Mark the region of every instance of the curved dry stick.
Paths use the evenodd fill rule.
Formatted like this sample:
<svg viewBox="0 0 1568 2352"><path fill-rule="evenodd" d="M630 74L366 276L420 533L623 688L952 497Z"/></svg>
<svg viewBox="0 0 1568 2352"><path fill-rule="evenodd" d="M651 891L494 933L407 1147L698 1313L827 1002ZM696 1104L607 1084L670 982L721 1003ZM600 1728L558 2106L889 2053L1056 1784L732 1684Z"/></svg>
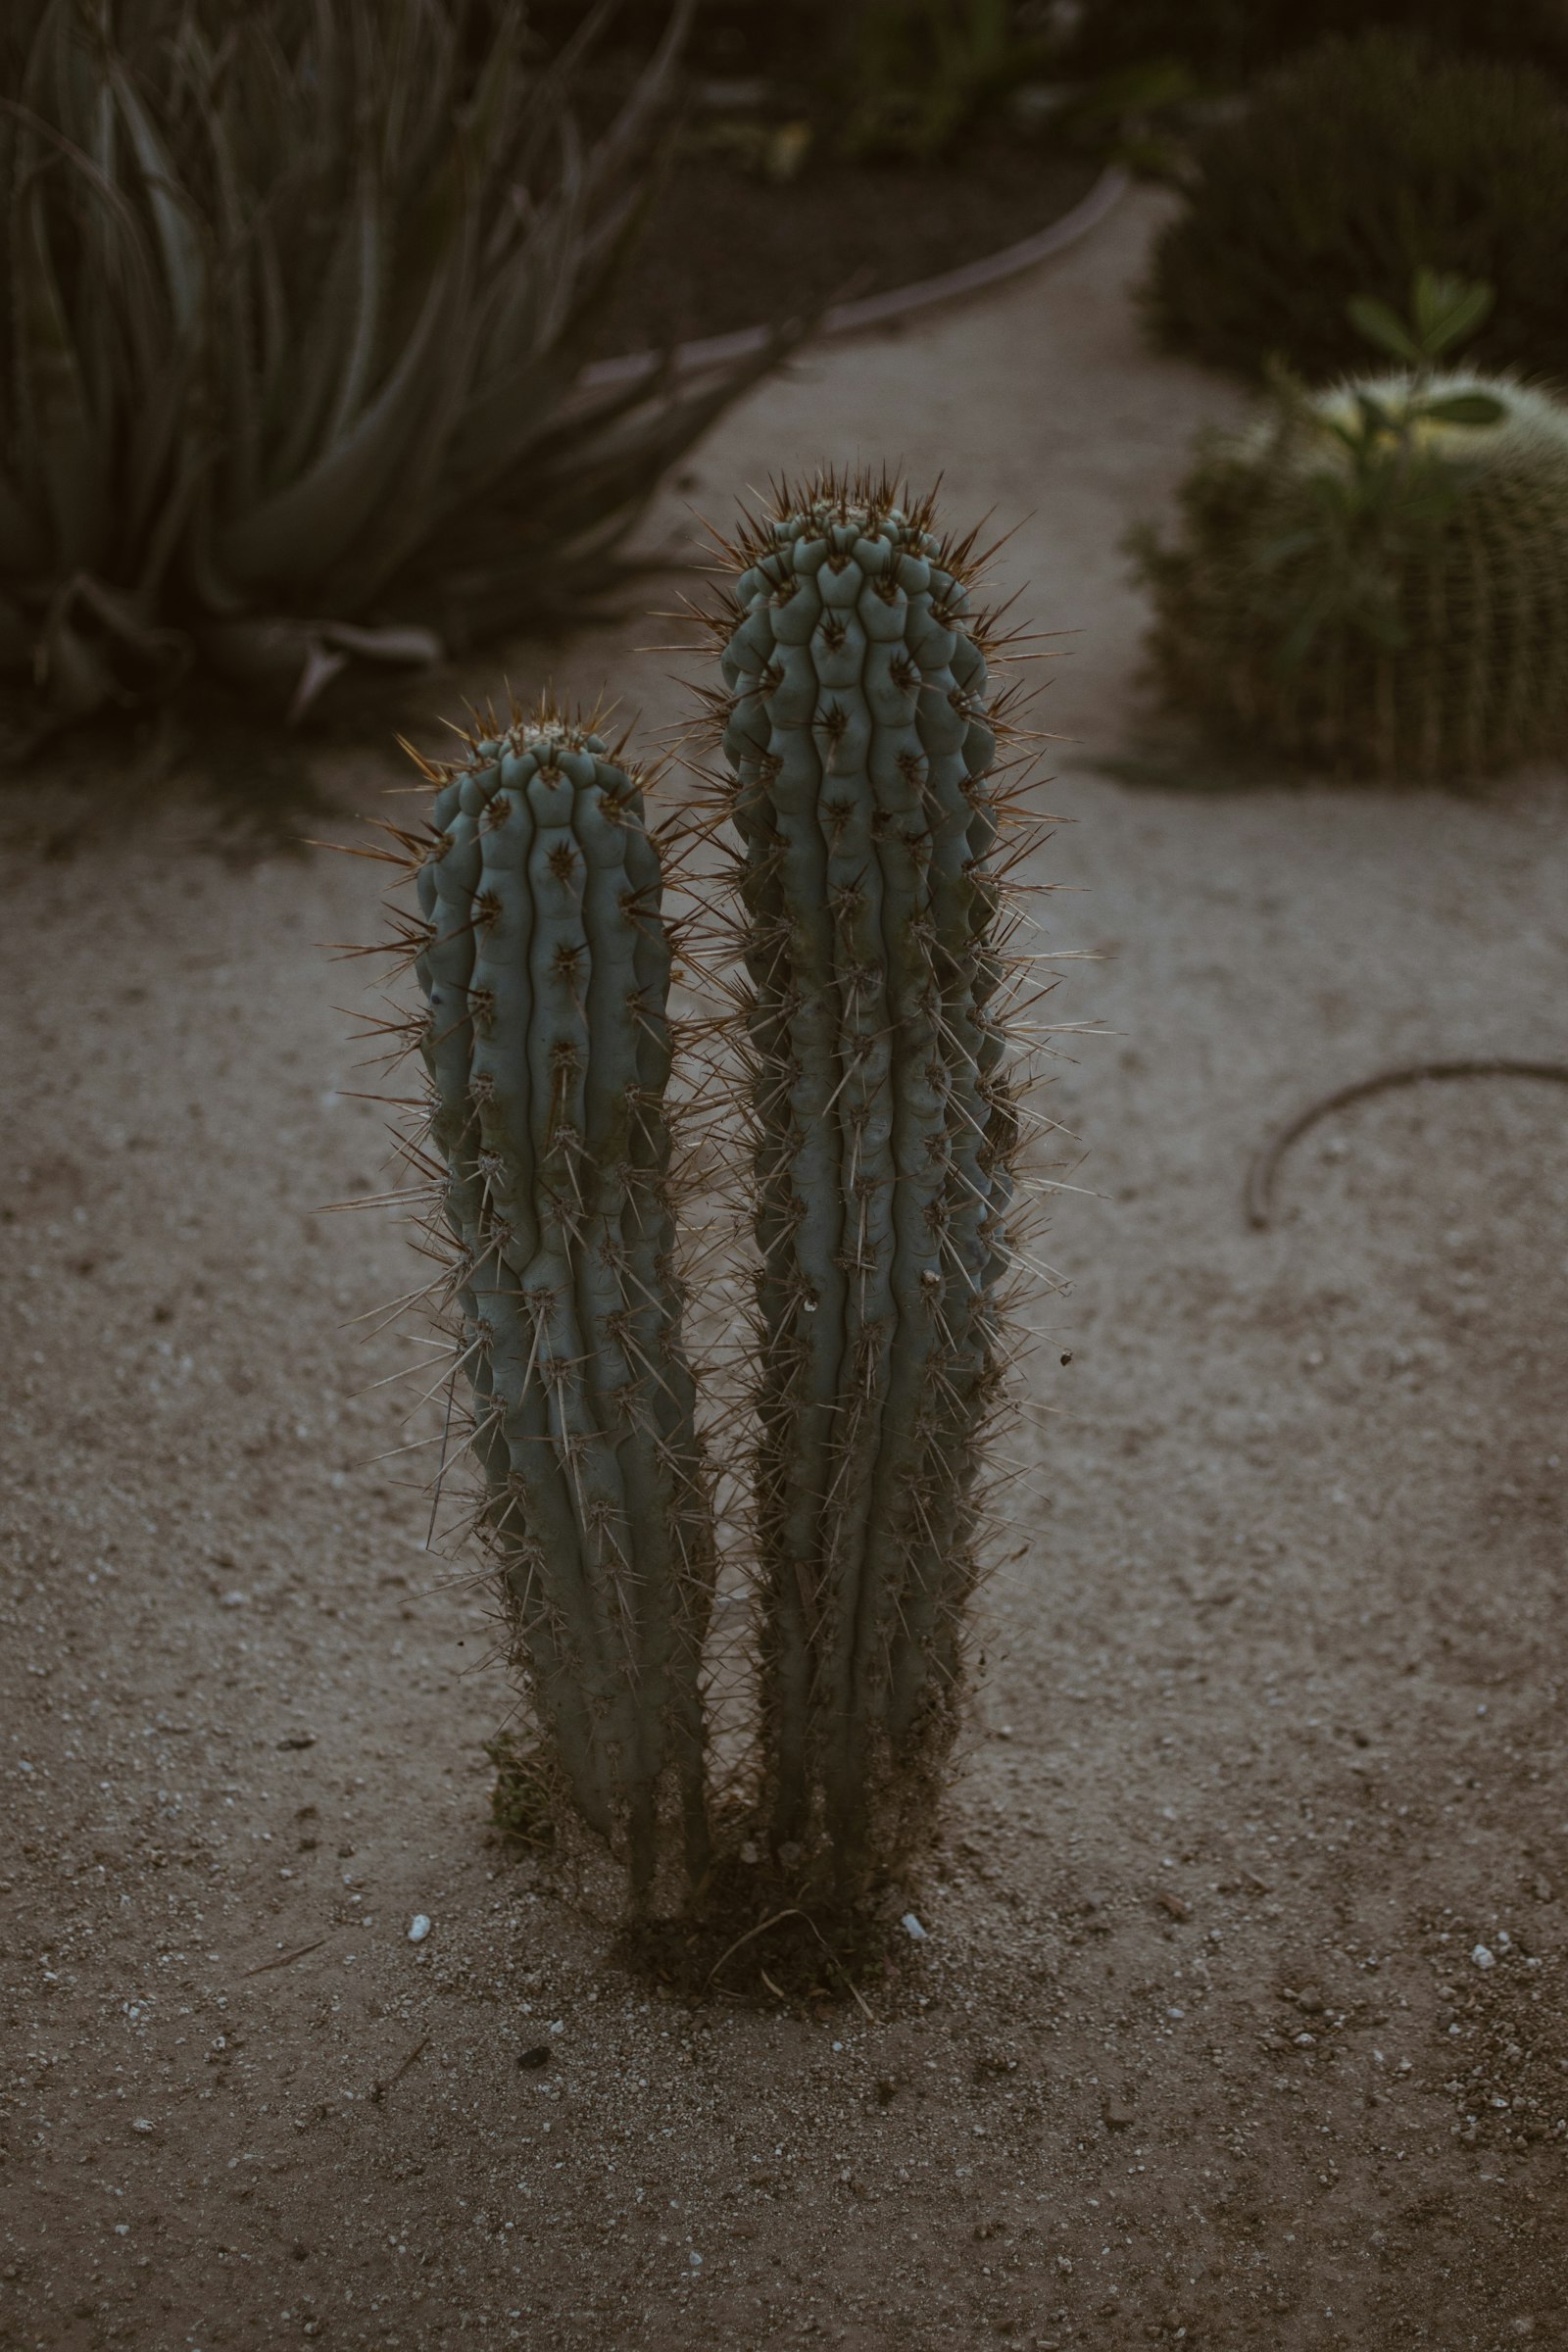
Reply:
<svg viewBox="0 0 1568 2352"><path fill-rule="evenodd" d="M1356 1082L1315 1101L1281 1127L1252 1157L1246 1180L1244 1201L1248 1222L1255 1229L1266 1229L1271 1221L1273 1180L1280 1160L1289 1147L1322 1117L1373 1094L1428 1080L1502 1076L1568 1083L1568 1063L1501 1058L1469 1058L1420 1063L1395 1068Z"/></svg>

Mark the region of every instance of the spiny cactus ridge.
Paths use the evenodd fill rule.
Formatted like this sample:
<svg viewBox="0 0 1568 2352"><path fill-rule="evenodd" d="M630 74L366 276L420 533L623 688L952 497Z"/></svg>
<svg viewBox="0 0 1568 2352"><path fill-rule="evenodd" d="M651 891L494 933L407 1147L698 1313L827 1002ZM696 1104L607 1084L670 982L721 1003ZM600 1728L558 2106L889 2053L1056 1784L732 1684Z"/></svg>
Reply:
<svg viewBox="0 0 1568 2352"><path fill-rule="evenodd" d="M646 827L642 788L601 735L549 708L467 737L462 759L426 772L436 789L427 835L413 844L421 920L410 941L427 1010L417 1037L430 1084L428 1168L438 1197L431 1229L447 1242L463 1369L472 1399L470 1443L484 1473L483 1520L550 1758L579 1815L624 1855L636 1903L682 1871L694 1883L707 1868L709 1839L699 1671L715 1574L710 1496L683 1342L663 1096L670 1065L670 942L662 912L662 858Z"/></svg>
<svg viewBox="0 0 1568 2352"><path fill-rule="evenodd" d="M754 1536L761 1593L761 1740L765 1804L774 1847L807 1883L852 1897L906 1853L928 1813L959 1715L965 1608L976 1575L977 1478L1008 1353L998 1285L1014 1258L1007 1226L1019 1140L1018 1062L1001 1010L1012 918L1004 912L1005 871L1028 842L999 851L1013 797L995 772L1001 708L990 699L986 649L997 632L970 605L975 546L937 538L930 504L902 505L892 481L826 475L790 489L726 551L732 591L714 621L726 693L714 702L727 775L720 792L738 832L757 1252Z"/></svg>

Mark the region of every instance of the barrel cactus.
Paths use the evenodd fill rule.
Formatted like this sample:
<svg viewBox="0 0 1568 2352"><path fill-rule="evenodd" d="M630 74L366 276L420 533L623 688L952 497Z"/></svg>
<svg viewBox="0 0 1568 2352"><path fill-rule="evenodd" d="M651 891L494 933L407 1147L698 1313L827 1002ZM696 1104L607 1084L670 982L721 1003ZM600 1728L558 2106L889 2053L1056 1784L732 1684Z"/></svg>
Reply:
<svg viewBox="0 0 1568 2352"><path fill-rule="evenodd" d="M1281 381L1271 415L1202 449L1180 493L1180 530L1169 544L1146 530L1132 544L1154 602L1153 662L1166 698L1222 730L1343 772L1426 779L1476 779L1517 760L1559 753L1568 737L1568 408L1544 391L1507 378L1421 370L1358 378L1310 395Z"/></svg>
<svg viewBox="0 0 1568 2352"><path fill-rule="evenodd" d="M996 853L1002 816L982 623L966 588L972 550L936 537L929 506L900 506L890 483L824 477L786 495L735 547L732 599L720 621L729 808L741 840L757 1247L755 1539L762 1606L761 1755L766 1827L785 1871L833 1899L853 1899L905 1853L928 1810L958 1719L965 1604L975 1580L976 1478L1004 1369L998 1281L1010 1261L1005 1226L1019 1128L998 989L1004 979Z"/></svg>
<svg viewBox="0 0 1568 2352"><path fill-rule="evenodd" d="M699 1669L715 1573L710 1497L683 1338L663 1095L670 1066L670 945L662 917L661 856L647 829L641 785L598 733L548 709L467 737L463 758L428 774L436 789L427 836L415 844L420 915L415 963L426 1004L418 1041L431 1085L429 1135L440 1168L438 1220L452 1243L452 1290L485 1495L484 1521L551 1765L577 1814L624 1856L636 1905L675 1879L702 1880L709 1838Z"/></svg>

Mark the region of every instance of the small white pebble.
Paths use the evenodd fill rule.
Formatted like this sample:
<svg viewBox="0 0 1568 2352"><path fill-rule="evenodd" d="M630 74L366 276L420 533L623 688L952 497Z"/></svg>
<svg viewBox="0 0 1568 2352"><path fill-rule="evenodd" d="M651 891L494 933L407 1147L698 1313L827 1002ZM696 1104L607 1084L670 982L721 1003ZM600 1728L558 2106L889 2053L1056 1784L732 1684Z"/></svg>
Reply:
<svg viewBox="0 0 1568 2352"><path fill-rule="evenodd" d="M426 1915L418 1914L414 1917L408 1932L408 1940L416 1943L420 1942L428 1936L431 1929L431 1921Z"/></svg>
<svg viewBox="0 0 1568 2352"><path fill-rule="evenodd" d="M155 2127L151 2120L144 2118L137 2118L134 2122L132 2127L135 2132L141 2133L151 2132Z"/></svg>
<svg viewBox="0 0 1568 2352"><path fill-rule="evenodd" d="M1474 1965L1483 1970L1491 1969L1494 1964L1494 1954L1487 1946L1478 1943L1472 1952L1471 1957Z"/></svg>
<svg viewBox="0 0 1568 2352"><path fill-rule="evenodd" d="M927 1939L927 1932L914 1914L910 1912L904 1915L901 1923L905 1931L912 1939L921 1940Z"/></svg>
<svg viewBox="0 0 1568 2352"><path fill-rule="evenodd" d="M221 1595L220 1605L225 1608L235 1608L245 1606L249 1597L245 1592L235 1590Z"/></svg>
<svg viewBox="0 0 1568 2352"><path fill-rule="evenodd" d="M564 2021L556 2021L551 2023L549 2030L552 2034L560 2034L564 2033Z"/></svg>

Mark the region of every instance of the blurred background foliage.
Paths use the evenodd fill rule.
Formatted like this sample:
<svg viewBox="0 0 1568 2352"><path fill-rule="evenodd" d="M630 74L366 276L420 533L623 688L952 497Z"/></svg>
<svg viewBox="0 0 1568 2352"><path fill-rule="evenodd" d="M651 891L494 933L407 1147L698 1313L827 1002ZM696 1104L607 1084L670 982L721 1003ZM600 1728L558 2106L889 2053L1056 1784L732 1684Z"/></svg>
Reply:
<svg viewBox="0 0 1568 2352"><path fill-rule="evenodd" d="M1355 294L1401 306L1414 272L1425 267L1487 282L1495 300L1474 355L1480 363L1568 379L1568 325L1563 261L1568 221L1568 107L1563 86L1533 67L1443 53L1426 38L1385 30L1325 42L1264 80L1244 110L1196 133L1184 181L1188 202L1157 242L1148 297L1150 318L1163 341L1218 366L1256 376L1275 355L1315 380L1357 363L1361 348L1346 303Z"/></svg>
<svg viewBox="0 0 1568 2352"><path fill-rule="evenodd" d="M1059 29L1062 70L1087 75L1118 73L1164 59L1184 66L1196 82L1222 91L1245 85L1331 36L1346 36L1385 27L1419 33L1436 47L1457 55L1490 57L1534 65L1568 77L1568 0L1084 0L1084 5L1058 4L1039 12Z"/></svg>

